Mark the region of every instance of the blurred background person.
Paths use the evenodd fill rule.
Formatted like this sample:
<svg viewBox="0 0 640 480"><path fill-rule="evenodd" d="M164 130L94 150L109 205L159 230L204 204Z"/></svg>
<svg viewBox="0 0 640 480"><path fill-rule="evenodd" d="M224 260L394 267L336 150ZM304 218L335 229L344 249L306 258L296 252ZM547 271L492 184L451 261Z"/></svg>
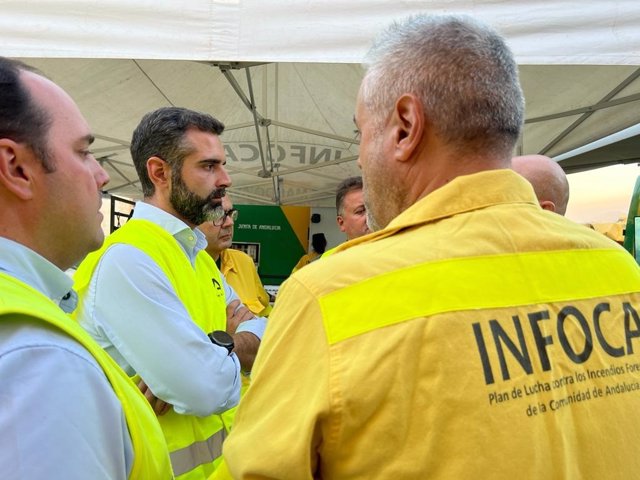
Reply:
<svg viewBox="0 0 640 480"><path fill-rule="evenodd" d="M560 165L552 159L543 155L525 155L512 158L512 169L527 179L533 187L541 207L546 210L552 211L561 215L565 215L569 199L569 185L566 174Z"/></svg>
<svg viewBox="0 0 640 480"><path fill-rule="evenodd" d="M307 265L315 261L321 257L325 252L327 244L327 241L324 233L316 233L312 235L311 244L311 248L309 253L303 255L300 259L298 263L293 267L292 274Z"/></svg>
<svg viewBox="0 0 640 480"><path fill-rule="evenodd" d="M337 223L340 229L347 237L347 241L363 236L370 232L367 222L366 208L364 202L362 176L355 176L353 177L348 177L339 184L336 190L336 199ZM324 252L323 257L327 257L335 252L339 245Z"/></svg>
<svg viewBox="0 0 640 480"><path fill-rule="evenodd" d="M347 240L351 240L369 233L369 229L366 222L366 208L364 202L362 176L353 176L345 179L337 186L336 196L337 223L341 231L347 236Z"/></svg>
<svg viewBox="0 0 640 480"><path fill-rule="evenodd" d="M216 225L212 222L206 222L200 225L199 229L204 233L208 243L206 249L207 253L214 259L226 281L234 290L244 305L257 316L267 317L271 309L269 294L265 291L252 258L244 252L231 248L234 232L234 224L238 217L238 211L234 209L230 198L227 194L222 200L222 204L225 214L220 225Z"/></svg>

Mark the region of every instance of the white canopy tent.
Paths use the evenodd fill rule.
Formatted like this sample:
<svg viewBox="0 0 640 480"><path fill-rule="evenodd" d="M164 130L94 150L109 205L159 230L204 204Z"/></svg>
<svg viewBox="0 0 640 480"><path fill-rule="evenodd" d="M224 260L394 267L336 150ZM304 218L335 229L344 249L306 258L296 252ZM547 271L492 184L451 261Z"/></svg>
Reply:
<svg viewBox="0 0 640 480"><path fill-rule="evenodd" d="M356 162L358 147L352 120L356 94L363 73L359 65L374 35L392 20L414 13L466 13L492 24L506 36L521 68L521 78L527 101L526 125L516 153L543 153L555 157L640 123L640 3L635 0L578 2L566 1L391 1L387 0L313 1L277 0L100 1L94 0L1 2L0 29L1 55L24 58L66 89L78 103L98 137L94 150L112 177L108 192L137 199L141 194L127 148L131 133L143 114L161 106L176 105L210 112L228 125L224 137L236 201L244 203L274 203L331 206L336 184L344 177L358 173ZM576 167L574 157L563 160L561 164Z"/></svg>
<svg viewBox="0 0 640 480"><path fill-rule="evenodd" d="M636 124L621 131L555 157L556 161L560 162L568 173L576 172L619 164L640 163L640 124Z"/></svg>

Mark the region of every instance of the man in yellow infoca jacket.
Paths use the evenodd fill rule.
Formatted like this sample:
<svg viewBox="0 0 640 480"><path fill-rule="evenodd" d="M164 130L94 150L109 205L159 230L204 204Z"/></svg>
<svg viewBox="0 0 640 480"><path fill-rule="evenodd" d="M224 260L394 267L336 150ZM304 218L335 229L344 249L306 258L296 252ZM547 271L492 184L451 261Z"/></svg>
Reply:
<svg viewBox="0 0 640 480"><path fill-rule="evenodd" d="M71 289L72 281L64 272L89 252L99 247L104 237L101 227L101 189L110 179L89 150L93 137L86 121L71 98L59 87L19 62L0 57L0 475L1 479L169 479L173 478L167 447L154 412L135 384L83 329L67 315L75 306L77 296Z"/></svg>
<svg viewBox="0 0 640 480"><path fill-rule="evenodd" d="M512 151L522 129L524 105L516 62L501 37L490 28L468 18L417 16L391 26L373 45L357 102L355 121L361 133L360 158L369 223L374 233L346 243L333 255L294 274L282 287L253 370L252 384L237 412L236 423L223 449L224 464L216 478L307 479L627 479L637 477L640 465L637 453L640 400L640 270L626 250L597 233L541 208L529 183L509 168Z"/></svg>

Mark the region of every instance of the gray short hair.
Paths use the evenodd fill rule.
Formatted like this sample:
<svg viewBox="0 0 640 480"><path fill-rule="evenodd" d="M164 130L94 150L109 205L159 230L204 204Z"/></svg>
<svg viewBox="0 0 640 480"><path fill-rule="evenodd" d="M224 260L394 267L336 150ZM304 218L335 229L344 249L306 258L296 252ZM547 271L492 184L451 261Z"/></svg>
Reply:
<svg viewBox="0 0 640 480"><path fill-rule="evenodd" d="M186 132L191 128L219 135L224 131L224 124L208 114L178 107L163 107L145 115L133 133L130 149L132 158L141 183L144 196L149 197L155 193L155 187L149 178L146 165L148 159L154 156L161 158L169 164L174 174L181 169L184 158L192 151L192 147L185 139Z"/></svg>
<svg viewBox="0 0 640 480"><path fill-rule="evenodd" d="M356 191L363 190L363 181L361 176L353 176L345 179L339 184L336 190L336 208L338 216L343 214L343 204L345 196L352 191Z"/></svg>
<svg viewBox="0 0 640 480"><path fill-rule="evenodd" d="M363 82L362 100L373 115L376 128L382 128L382 122L398 97L405 93L412 93L421 99L426 115L444 141L463 150L483 148L484 153L510 154L521 131L524 114L524 100L518 77L517 65L503 38L491 28L465 16L439 16L417 15L400 22L394 22L374 43L366 58L367 73Z"/></svg>

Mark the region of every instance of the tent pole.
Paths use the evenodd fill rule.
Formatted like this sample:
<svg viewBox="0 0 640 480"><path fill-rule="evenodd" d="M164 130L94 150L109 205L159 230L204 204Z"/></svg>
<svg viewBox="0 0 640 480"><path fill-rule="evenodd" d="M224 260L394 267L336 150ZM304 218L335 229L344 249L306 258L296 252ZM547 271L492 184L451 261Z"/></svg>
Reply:
<svg viewBox="0 0 640 480"><path fill-rule="evenodd" d="M591 116L595 110L587 112L582 115L542 149L539 153L544 155L576 128ZM609 101L615 97L620 92L640 76L640 68L632 73L629 77L622 82L601 100L596 105Z"/></svg>
<svg viewBox="0 0 640 480"><path fill-rule="evenodd" d="M248 67L245 67L251 100L245 95L235 78L230 71L230 67L225 65L220 65L219 68L234 90L246 107L252 112L257 136L257 141L259 149L259 154L263 172L261 176L267 178L271 176L271 170L267 169L259 129L260 124L266 121L257 111L257 109L253 100L253 93L251 79Z"/></svg>

